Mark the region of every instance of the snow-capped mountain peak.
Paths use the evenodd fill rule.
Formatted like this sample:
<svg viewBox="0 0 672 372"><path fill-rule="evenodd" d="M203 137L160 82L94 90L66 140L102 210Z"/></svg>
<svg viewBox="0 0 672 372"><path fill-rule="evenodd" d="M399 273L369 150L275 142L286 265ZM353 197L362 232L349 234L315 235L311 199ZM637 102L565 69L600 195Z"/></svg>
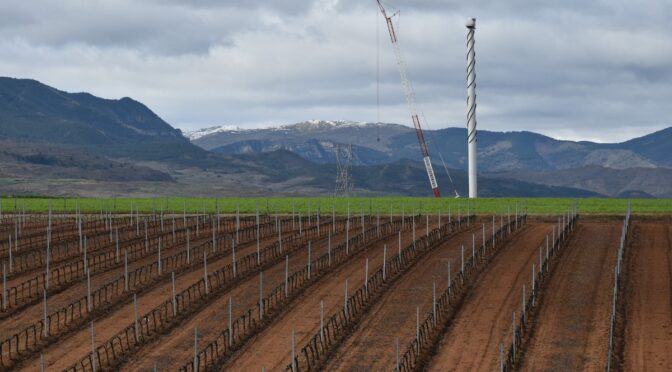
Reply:
<svg viewBox="0 0 672 372"><path fill-rule="evenodd" d="M359 127L364 127L368 125L375 125L371 123L360 122L345 120L309 120L304 122L286 125L281 126L279 129L321 130L336 128Z"/></svg>
<svg viewBox="0 0 672 372"><path fill-rule="evenodd" d="M184 132L184 136L193 141L212 134L231 132L248 132L262 130L276 130L280 131L295 130L311 130L335 128L358 127L363 127L376 124L372 123L343 120L309 120L304 122L274 126L263 126L248 128L243 128L233 125L224 125L216 126L190 131Z"/></svg>
<svg viewBox="0 0 672 372"><path fill-rule="evenodd" d="M219 126L215 126L191 131L184 132L184 136L190 140L193 141L200 138L211 134L223 132L241 131L242 130L240 127L231 125L223 125Z"/></svg>

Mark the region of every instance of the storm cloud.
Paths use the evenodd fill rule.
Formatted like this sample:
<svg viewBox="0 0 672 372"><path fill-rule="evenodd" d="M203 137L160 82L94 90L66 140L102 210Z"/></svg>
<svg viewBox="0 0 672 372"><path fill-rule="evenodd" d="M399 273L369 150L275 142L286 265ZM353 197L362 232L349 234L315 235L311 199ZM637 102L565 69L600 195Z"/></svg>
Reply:
<svg viewBox="0 0 672 372"><path fill-rule="evenodd" d="M311 119L339 119L410 123L386 28L374 0L230 0L226 1L206 0L35 0L27 2L0 1L0 75L36 79L66 91L87 91L106 98L132 97L148 105L171 124L184 130L222 124L249 127L291 123ZM532 130L562 138L616 141L671 125L672 90L672 2L665 0L595 0L591 1L503 0L448 1L442 0L401 0L385 4L391 10L402 10L396 24L401 44L415 87L418 104L432 128L465 125L465 19L478 18L476 38L479 128L491 130ZM377 57L380 61L380 117L376 105Z"/></svg>

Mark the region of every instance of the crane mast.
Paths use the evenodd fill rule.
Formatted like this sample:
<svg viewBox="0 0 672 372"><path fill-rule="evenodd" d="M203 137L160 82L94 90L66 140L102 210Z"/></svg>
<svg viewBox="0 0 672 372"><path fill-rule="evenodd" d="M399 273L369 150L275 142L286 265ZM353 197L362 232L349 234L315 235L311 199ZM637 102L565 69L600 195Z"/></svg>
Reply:
<svg viewBox="0 0 672 372"><path fill-rule="evenodd" d="M407 67L402 55L393 24L392 19L397 13L390 15L389 17L380 0L376 0L383 16L385 18L395 56L404 90L406 101L411 113L412 121L415 129L422 155L427 174L429 179L434 197L440 197L441 195L429 155L428 149L421 126L418 113L415 102L415 93L407 71Z"/></svg>

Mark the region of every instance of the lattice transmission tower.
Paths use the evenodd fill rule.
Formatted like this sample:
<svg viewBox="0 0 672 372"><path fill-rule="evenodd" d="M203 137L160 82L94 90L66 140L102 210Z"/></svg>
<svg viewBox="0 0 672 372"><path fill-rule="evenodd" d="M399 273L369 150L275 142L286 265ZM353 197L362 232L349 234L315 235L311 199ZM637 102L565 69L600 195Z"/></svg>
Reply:
<svg viewBox="0 0 672 372"><path fill-rule="evenodd" d="M336 144L336 150L335 152L337 168L337 174L335 192L335 196L350 196L354 186L352 175L352 163L354 156L352 149L352 144L344 145Z"/></svg>

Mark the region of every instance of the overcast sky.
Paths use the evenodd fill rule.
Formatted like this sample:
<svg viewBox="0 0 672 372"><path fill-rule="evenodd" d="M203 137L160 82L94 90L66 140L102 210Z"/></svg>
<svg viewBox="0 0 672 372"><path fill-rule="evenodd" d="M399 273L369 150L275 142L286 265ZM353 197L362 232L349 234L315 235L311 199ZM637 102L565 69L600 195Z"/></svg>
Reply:
<svg viewBox="0 0 672 372"><path fill-rule="evenodd" d="M377 44L380 51L380 121L411 125L387 31L374 0L45 0L16 1L0 0L0 75L36 79L60 89L75 92L85 91L107 98L131 97L144 103L171 124L184 130L220 125L254 127L292 123L312 119L378 121L376 98ZM390 10L401 9L397 24L400 43L415 86L418 105L432 128L464 125L466 114L465 59L466 18L476 17L478 129L493 130L532 130L560 138L611 141L623 140L672 125L672 0L399 0L386 3Z"/></svg>

